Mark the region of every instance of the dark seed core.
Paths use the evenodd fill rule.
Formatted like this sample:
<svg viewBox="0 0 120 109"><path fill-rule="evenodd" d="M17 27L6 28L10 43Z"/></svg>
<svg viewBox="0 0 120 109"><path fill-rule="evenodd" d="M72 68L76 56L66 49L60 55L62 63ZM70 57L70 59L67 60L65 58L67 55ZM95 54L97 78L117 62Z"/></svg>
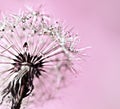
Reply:
<svg viewBox="0 0 120 109"><path fill-rule="evenodd" d="M39 69L43 67L43 63L42 56L39 56L35 55L35 56L29 54L31 53L25 53L27 52L23 53L25 54L19 53L18 57L17 55L15 60L14 58L14 63L13 63L15 70L15 71L19 71L20 70L22 66L29 66L30 69L32 69L33 75L36 75L34 76L39 77L41 74Z"/></svg>

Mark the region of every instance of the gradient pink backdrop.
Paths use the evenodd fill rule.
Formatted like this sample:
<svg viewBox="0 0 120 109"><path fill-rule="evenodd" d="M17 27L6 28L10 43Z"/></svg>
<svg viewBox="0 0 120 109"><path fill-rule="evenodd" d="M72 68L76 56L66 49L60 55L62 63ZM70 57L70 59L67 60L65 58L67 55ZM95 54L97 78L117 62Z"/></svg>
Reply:
<svg viewBox="0 0 120 109"><path fill-rule="evenodd" d="M0 0L0 11L8 12L9 11L14 11L18 12L19 8L23 9L24 5L38 6L39 4L43 4L45 10L56 19L63 21L71 27L74 27L74 31L78 33L82 41L81 42L81 46L88 46L89 44L93 48L87 51L89 56L90 57L86 58L87 62L83 62L81 72L79 77L75 79L72 85L65 89L60 91L61 95L61 99L55 100L48 102L42 107L37 106L33 108L36 109L90 109L120 109L120 1L118 0L32 0Z"/></svg>

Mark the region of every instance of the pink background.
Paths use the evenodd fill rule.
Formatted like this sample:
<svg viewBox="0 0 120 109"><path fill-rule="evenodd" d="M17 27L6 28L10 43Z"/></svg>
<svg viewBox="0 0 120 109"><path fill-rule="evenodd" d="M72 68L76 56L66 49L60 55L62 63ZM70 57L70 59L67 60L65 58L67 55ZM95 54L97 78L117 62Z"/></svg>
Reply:
<svg viewBox="0 0 120 109"><path fill-rule="evenodd" d="M43 4L45 10L56 19L63 21L71 27L74 27L74 31L78 33L82 41L81 42L80 46L87 46L89 45L93 47L87 51L89 56L89 57L85 59L88 61L83 62L81 70L80 76L75 79L72 85L71 85L65 89L60 91L61 95L61 99L54 100L46 103L41 109L120 109L120 1L118 0L32 0L0 0L0 10L6 12L10 11L14 11L18 12L19 8L23 9L24 5L38 6L39 4ZM37 106L33 108L35 109L39 109L41 108Z"/></svg>

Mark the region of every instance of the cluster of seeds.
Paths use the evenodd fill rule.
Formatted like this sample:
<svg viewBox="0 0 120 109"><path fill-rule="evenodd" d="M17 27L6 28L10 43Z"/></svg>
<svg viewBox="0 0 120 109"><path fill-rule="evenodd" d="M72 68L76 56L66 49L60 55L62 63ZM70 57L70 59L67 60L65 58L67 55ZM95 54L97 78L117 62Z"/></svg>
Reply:
<svg viewBox="0 0 120 109"><path fill-rule="evenodd" d="M38 92L39 96L35 96L38 102L39 101L45 101L48 99L52 98L54 94L61 86L61 85L65 80L67 70L71 71L72 72L74 70L73 65L73 61L77 61L81 59L81 57L77 57L78 53L79 54L83 55L80 53L85 49L75 49L75 45L78 40L78 36L74 35L69 31L65 31L65 28L61 26L59 22L51 22L51 21L50 17L46 14L45 14L38 10L29 9L17 14L12 14L8 16L3 16L3 18L1 22L0 23L0 76L1 84L0 88L1 92L1 104L5 101L10 103L11 105L11 109L19 109L22 103L23 98L25 98Z"/></svg>

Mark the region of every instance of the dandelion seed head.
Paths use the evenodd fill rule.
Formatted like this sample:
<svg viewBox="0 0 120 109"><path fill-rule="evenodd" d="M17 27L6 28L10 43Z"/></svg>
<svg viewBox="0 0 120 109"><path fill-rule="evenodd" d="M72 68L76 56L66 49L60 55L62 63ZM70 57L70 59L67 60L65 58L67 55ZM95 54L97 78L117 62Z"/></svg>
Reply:
<svg viewBox="0 0 120 109"><path fill-rule="evenodd" d="M0 91L1 97L1 103L9 104L13 107L10 109L15 109L15 107L21 107L19 106L20 104L26 103L21 101L23 100L21 99L25 98L23 101L28 98L31 97L37 93L40 96L35 96L36 101L42 102L43 103L48 100L53 98L55 93L59 89L61 88L61 83L62 85L65 81L66 76L67 78L67 73L66 73L68 70L72 72L74 70L72 66L74 61L79 61L79 59L81 59L83 49L76 49L76 44L78 40L78 37L70 32L71 31L65 31L61 25L58 22L52 23L49 16L47 14L43 14L41 11L30 9L29 9L17 14L12 14L5 17L4 16L1 22L0 20L0 78L1 82L0 87L1 93ZM18 104L18 102L21 103L18 105ZM77 56L79 55L80 57ZM21 91L24 90L23 92Z"/></svg>

